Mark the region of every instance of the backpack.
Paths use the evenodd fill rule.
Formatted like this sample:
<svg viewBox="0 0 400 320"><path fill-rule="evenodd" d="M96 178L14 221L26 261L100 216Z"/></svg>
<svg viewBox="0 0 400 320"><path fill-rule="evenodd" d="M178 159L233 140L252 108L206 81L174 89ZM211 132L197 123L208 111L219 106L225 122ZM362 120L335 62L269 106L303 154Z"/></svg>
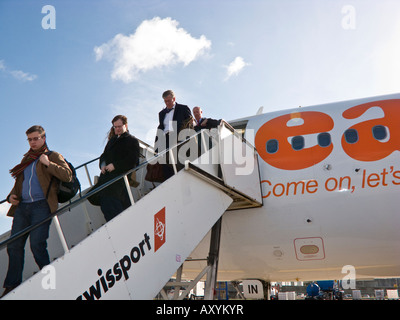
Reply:
<svg viewBox="0 0 400 320"><path fill-rule="evenodd" d="M57 180L59 184L58 186L58 190L57 194L59 203L64 203L70 201L77 193L79 189L79 191L81 190L81 186L76 174L76 171L73 165L64 158L64 160L68 165L70 169L72 172L72 178L71 182L66 182L60 181L60 180L53 176L51 180L47 191L46 198L47 200L50 189L53 180ZM47 154L49 155L52 153L50 152Z"/></svg>

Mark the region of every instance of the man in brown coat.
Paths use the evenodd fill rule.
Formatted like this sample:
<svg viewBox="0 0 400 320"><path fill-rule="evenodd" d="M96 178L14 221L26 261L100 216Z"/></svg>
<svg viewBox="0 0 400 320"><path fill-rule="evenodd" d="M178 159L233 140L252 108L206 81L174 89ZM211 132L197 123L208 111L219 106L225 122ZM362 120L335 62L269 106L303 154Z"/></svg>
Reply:
<svg viewBox="0 0 400 320"><path fill-rule="evenodd" d="M57 190L57 184L53 182L47 196L47 192L53 176L62 181L69 182L72 180L72 173L68 165L65 161L62 155L54 151L50 153L46 143L46 134L44 129L40 126L33 126L26 131L30 149L24 156L20 164L10 170L11 175L16 179L15 184L7 199L12 205L7 215L13 217L11 236L30 226L35 224L49 217L50 214L56 211L58 207ZM22 282L22 275L24 264L24 249L28 234L30 237L30 244L32 252L36 262L40 269L50 263L49 255L47 249L47 239L49 235L49 230L51 219L35 229L11 242L7 247L7 252L9 256L9 263L7 275L4 284L5 291L3 295L7 294Z"/></svg>

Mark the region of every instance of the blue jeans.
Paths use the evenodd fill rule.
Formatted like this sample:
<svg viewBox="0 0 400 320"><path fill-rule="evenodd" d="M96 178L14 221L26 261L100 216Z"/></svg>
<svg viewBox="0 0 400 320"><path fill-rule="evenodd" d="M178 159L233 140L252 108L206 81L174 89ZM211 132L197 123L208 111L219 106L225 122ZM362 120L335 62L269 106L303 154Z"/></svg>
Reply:
<svg viewBox="0 0 400 320"><path fill-rule="evenodd" d="M11 242L7 247L7 251L9 258L9 263L7 275L4 284L4 288L17 287L22 281L22 277L24 265L25 245L28 235L30 236L30 246L35 260L40 269L49 264L50 262L49 255L47 249L47 239L49 235L49 228L51 220L50 220L39 227ZM42 200L31 203L20 203L14 215L11 233L13 235L32 225L36 224L41 221L49 217L51 213L49 206L46 200Z"/></svg>

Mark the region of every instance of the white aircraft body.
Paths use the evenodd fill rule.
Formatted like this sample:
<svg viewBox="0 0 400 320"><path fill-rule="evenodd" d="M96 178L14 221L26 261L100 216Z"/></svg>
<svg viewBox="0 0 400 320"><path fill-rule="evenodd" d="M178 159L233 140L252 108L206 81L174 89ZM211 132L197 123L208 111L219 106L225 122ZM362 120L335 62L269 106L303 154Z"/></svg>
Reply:
<svg viewBox="0 0 400 320"><path fill-rule="evenodd" d="M341 102L264 114L231 122L234 127L245 128L245 137L258 150L263 206L259 208L229 211L223 215L221 242L218 271L218 280L227 280L256 278L271 281L300 281L330 279L342 279L351 272L356 279L400 276L400 94ZM203 267L199 262L187 262L182 275L191 278ZM207 256L208 242L204 240L190 256L194 259ZM205 210L211 210L206 203L201 203Z"/></svg>

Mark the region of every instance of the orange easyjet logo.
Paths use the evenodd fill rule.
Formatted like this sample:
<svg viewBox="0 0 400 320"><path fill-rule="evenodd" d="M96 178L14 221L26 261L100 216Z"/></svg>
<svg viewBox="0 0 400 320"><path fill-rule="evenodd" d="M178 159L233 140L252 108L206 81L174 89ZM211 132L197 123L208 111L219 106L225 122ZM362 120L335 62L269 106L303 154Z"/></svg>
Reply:
<svg viewBox="0 0 400 320"><path fill-rule="evenodd" d="M329 133L334 127L334 121L327 113L312 111L301 112L286 114L270 120L260 127L255 137L255 146L261 158L270 165L280 169L289 170L298 170L308 168L326 159L332 153L334 146ZM393 152L400 149L400 99L394 99L370 102L349 108L342 113L343 119L352 120L362 117L370 108L380 108L380 115L372 119L359 122L347 128L342 134L341 145L345 153L353 159L361 161L375 161L385 158ZM316 138L311 146L306 144L306 138L312 134Z"/></svg>

